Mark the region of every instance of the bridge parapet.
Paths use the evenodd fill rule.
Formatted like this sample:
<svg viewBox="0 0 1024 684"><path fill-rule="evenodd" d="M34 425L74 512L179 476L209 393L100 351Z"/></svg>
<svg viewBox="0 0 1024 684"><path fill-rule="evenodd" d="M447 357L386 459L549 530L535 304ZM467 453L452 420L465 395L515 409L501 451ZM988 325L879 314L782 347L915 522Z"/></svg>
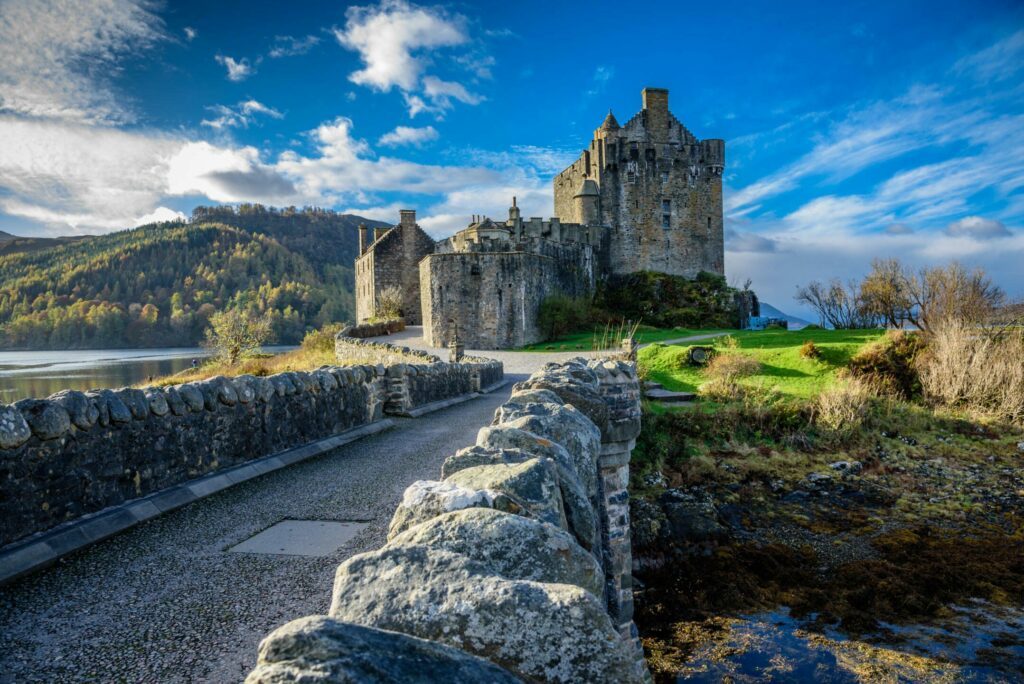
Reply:
<svg viewBox="0 0 1024 684"><path fill-rule="evenodd" d="M510 400L497 409L493 424L480 430L476 445L458 451L445 462L440 481L416 481L406 491L391 521L387 542L381 549L352 557L337 569L329 617L304 617L278 629L261 642L257 666L246 682L296 682L324 671L368 681L355 654L368 629L384 634L397 633L458 649L412 663L402 648L373 653L374 667L402 679L416 679L426 668L444 672L463 667L461 681L495 681L494 665L523 680L553 682L644 682L650 680L633 623L628 493L629 456L640 427L639 387L634 366L622 360L576 361L550 365L514 387Z"/></svg>

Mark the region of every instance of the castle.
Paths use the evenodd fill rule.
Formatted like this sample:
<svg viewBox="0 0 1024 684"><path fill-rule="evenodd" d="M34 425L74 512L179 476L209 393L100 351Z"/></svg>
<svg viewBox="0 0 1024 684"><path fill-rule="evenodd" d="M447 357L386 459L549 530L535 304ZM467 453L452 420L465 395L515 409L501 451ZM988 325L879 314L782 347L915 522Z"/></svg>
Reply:
<svg viewBox="0 0 1024 684"><path fill-rule="evenodd" d="M468 348L495 349L521 346L542 340L536 317L542 301L552 293L578 297L592 293L599 278L647 270L692 278L702 271L724 274L724 239L722 188L724 141L719 139L698 140L669 111L667 89L645 88L642 93L642 110L621 127L610 111L579 158L553 179L556 218L523 220L514 199L505 222L476 216L468 227L437 243L416 224L414 211L402 210L397 227L376 230L371 243L366 227L360 226L360 254L355 261L357 318L361 322L373 317L378 296L386 287L397 286L403 294L403 314L407 323L424 325L424 339L433 346L447 346L455 332Z"/></svg>

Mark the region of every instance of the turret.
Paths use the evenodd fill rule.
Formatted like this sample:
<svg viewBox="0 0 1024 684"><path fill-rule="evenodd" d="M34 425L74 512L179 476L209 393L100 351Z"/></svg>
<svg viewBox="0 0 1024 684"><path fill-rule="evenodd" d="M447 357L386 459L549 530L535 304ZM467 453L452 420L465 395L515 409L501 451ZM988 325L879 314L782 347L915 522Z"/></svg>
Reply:
<svg viewBox="0 0 1024 684"><path fill-rule="evenodd" d="M579 190L574 197L576 205L576 214L583 225L596 224L600 222L600 196L597 184L593 179L584 179Z"/></svg>
<svg viewBox="0 0 1024 684"><path fill-rule="evenodd" d="M512 199L512 204L509 210L509 217L507 224L512 230L513 239L517 242L521 240L522 236L522 223L520 210L517 205L517 199L514 195Z"/></svg>
<svg viewBox="0 0 1024 684"><path fill-rule="evenodd" d="M725 159L725 141L721 139L706 139L701 141L700 145L703 162L709 169L713 175L721 176L724 169Z"/></svg>

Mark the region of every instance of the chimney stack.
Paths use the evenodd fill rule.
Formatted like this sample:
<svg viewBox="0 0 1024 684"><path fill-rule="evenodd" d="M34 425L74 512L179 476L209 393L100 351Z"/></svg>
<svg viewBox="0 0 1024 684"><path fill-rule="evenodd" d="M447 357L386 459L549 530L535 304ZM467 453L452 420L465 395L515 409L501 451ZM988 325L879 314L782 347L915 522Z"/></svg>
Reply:
<svg viewBox="0 0 1024 684"><path fill-rule="evenodd" d="M365 254L367 246L367 227L365 223L360 223L357 228L359 241L359 255Z"/></svg>
<svg viewBox="0 0 1024 684"><path fill-rule="evenodd" d="M404 228L413 228L416 224L416 214L415 210L403 209L400 212L400 226Z"/></svg>

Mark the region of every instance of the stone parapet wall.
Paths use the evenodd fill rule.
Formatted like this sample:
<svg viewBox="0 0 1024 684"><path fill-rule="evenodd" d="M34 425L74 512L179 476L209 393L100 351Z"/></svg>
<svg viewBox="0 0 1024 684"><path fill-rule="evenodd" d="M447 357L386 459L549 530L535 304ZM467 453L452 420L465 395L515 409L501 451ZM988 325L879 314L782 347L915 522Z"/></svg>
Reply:
<svg viewBox="0 0 1024 684"><path fill-rule="evenodd" d="M408 488L391 521L387 542L381 549L349 558L336 571L330 615L302 618L277 629L260 644L257 666L247 678L248 684L314 681L329 671L332 681L420 681L427 672L458 673L459 682L531 681L540 682L645 682L650 680L632 621L627 481L629 454L639 426L639 387L633 365L620 361L578 361L550 365L514 388L510 400L497 409L492 425L480 429L476 445L455 452L443 465L440 481L417 481ZM393 644L368 651L366 643Z"/></svg>
<svg viewBox="0 0 1024 684"><path fill-rule="evenodd" d="M355 355L359 359L367 355L384 360L389 364L385 373L386 395L384 413L401 416L414 415L418 410L430 405L488 390L501 383L504 375L502 363L490 359L466 356L458 363L444 363L436 355L402 346L347 337L344 330L336 337L336 355L340 362Z"/></svg>
<svg viewBox="0 0 1024 684"><path fill-rule="evenodd" d="M357 325L348 325L340 331L339 336L354 338L365 338L382 336L405 330L406 325L405 320L401 318L380 321L361 323Z"/></svg>
<svg viewBox="0 0 1024 684"><path fill-rule="evenodd" d="M61 392L46 399L28 399L0 408L0 546L74 519L229 467L381 420L386 399L385 368L372 366L349 367L327 367L311 372L289 372L267 377L216 378L161 388Z"/></svg>

